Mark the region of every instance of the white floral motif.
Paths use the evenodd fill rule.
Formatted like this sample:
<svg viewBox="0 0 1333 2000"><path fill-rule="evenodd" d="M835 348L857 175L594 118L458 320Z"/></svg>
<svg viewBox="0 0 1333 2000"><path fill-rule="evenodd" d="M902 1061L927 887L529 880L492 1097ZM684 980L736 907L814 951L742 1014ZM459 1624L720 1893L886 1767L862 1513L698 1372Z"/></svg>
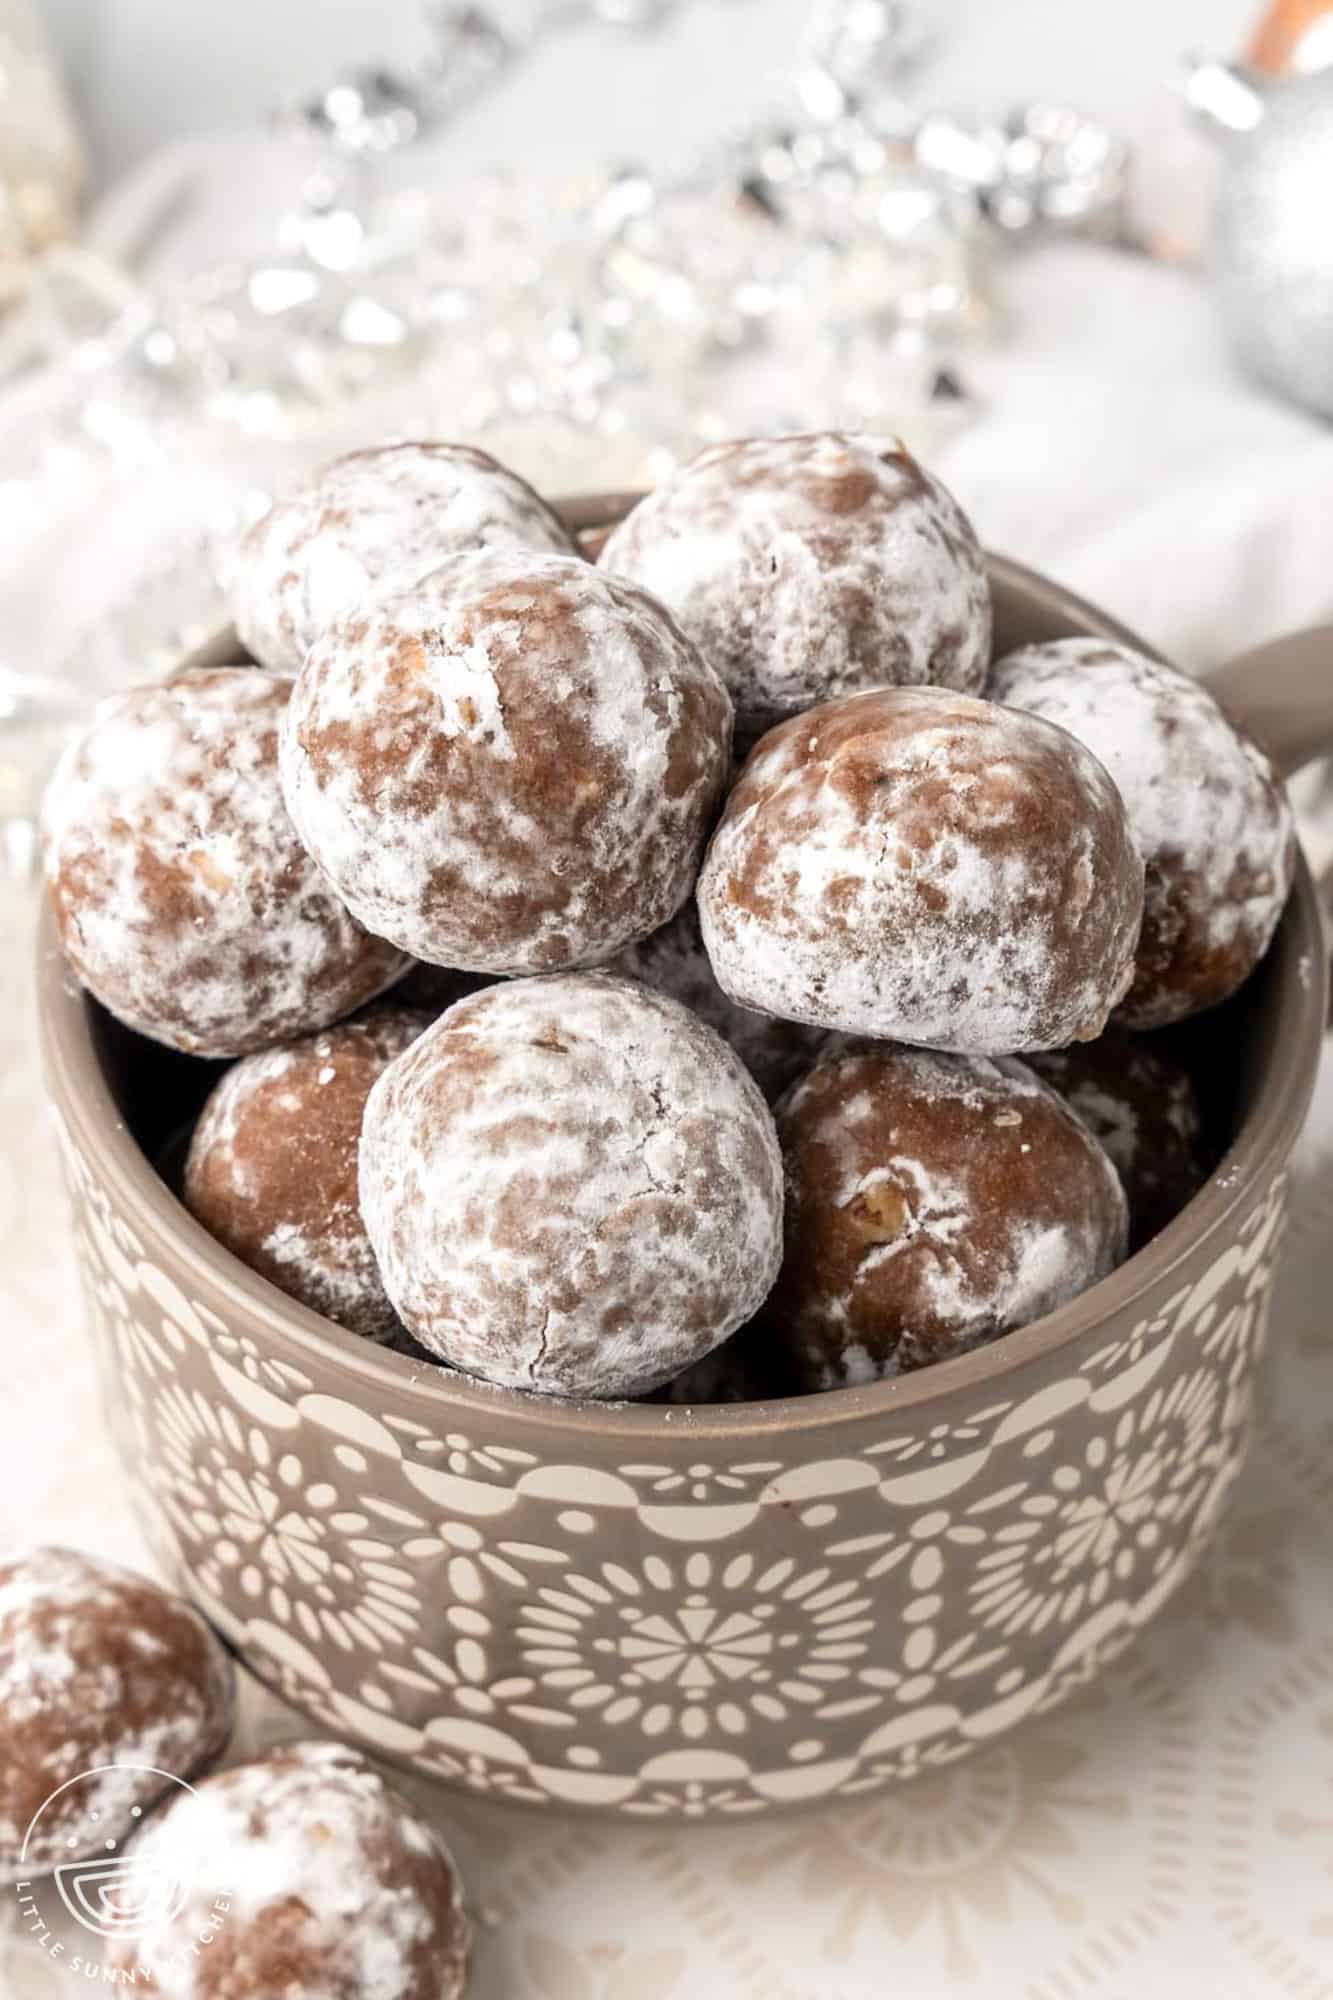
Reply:
<svg viewBox="0 0 1333 2000"><path fill-rule="evenodd" d="M631 1463L551 1463L524 1447L536 1438L498 1401L495 1419L455 1431L407 1376L370 1403L335 1387L310 1355L277 1349L221 1299L186 1297L77 1158L83 1266L119 1443L186 1573L225 1629L282 1672L285 1691L326 1723L478 1792L565 1805L610 1801L641 1817L745 1816L780 1797L858 1796L906 1774L943 1770L981 1738L1049 1705L1114 1652L1191 1567L1241 1459L1281 1210L1280 1184L1207 1264L1191 1258L1132 1329L1052 1370L1020 1368L1008 1400L940 1405L827 1435L737 1438L731 1449L645 1428Z"/></svg>
<svg viewBox="0 0 1333 2000"><path fill-rule="evenodd" d="M1219 1453L1218 1390L1214 1377L1202 1371L1175 1380L1119 1414L1111 1434L1095 1433L1078 1456L1059 1458L1017 1501L1017 1515L995 1531L994 1546L979 1558L969 1597L979 1618L1008 1637L1070 1622L1105 1603L1112 1593L1143 1589L1168 1566L1179 1546L1181 1524L1196 1510L1211 1485ZM968 1510L975 1514L992 1503L983 1499Z"/></svg>
<svg viewBox="0 0 1333 2000"><path fill-rule="evenodd" d="M1004 1663L1007 1649L991 1642L974 1623L947 1644L941 1643L938 1615L942 1608L949 1558L961 1556L965 1566L975 1561L975 1551L986 1546L986 1531L958 1510L943 1505L915 1517L905 1531L871 1534L831 1545L827 1553L834 1558L853 1556L863 1561L863 1581L870 1585L895 1570L903 1569L901 1585L906 1599L896 1661L879 1658L859 1670L857 1678L863 1686L891 1694L895 1704L910 1706L934 1699L942 1682L970 1680ZM843 1713L855 1713L855 1703L840 1704Z"/></svg>
<svg viewBox="0 0 1333 2000"><path fill-rule="evenodd" d="M299 1457L277 1449L257 1425L243 1425L226 1405L215 1406L198 1393L174 1385L162 1397L156 1416L162 1457L152 1479L209 1595L223 1601L240 1599L241 1608L259 1606L281 1625L292 1627L309 1643L364 1648L372 1654L403 1643L423 1615L411 1571L399 1559L397 1513L375 1500L353 1506L327 1481L308 1482Z"/></svg>
<svg viewBox="0 0 1333 2000"><path fill-rule="evenodd" d="M113 1281L107 1280L107 1290L113 1295L103 1302L118 1344L126 1379L136 1383L168 1376L171 1368L171 1358L162 1340L130 1312Z"/></svg>
<svg viewBox="0 0 1333 2000"><path fill-rule="evenodd" d="M1209 1358L1224 1370L1229 1380L1236 1381L1248 1370L1253 1351L1263 1335L1265 1295L1251 1292L1243 1299L1235 1302L1208 1331L1204 1345Z"/></svg>
<svg viewBox="0 0 1333 2000"><path fill-rule="evenodd" d="M634 1463L621 1466L620 1473L630 1482L645 1488L660 1500L725 1501L748 1492L757 1484L765 1482L783 1470L782 1461L769 1459L731 1466L720 1466L707 1462L697 1462L681 1467L657 1463Z"/></svg>
<svg viewBox="0 0 1333 2000"><path fill-rule="evenodd" d="M551 1802L550 1795L531 1782L520 1765L489 1759L479 1752L454 1754L433 1744L427 1744L413 1759L423 1772L490 1799L510 1800L530 1805L548 1806Z"/></svg>
<svg viewBox="0 0 1333 2000"><path fill-rule="evenodd" d="M286 1362L262 1353L253 1339L245 1334L233 1334L219 1323L212 1333L212 1344L215 1350L237 1367L247 1380L266 1387L282 1397L292 1397L311 1390L314 1386L310 1376Z"/></svg>
<svg viewBox="0 0 1333 2000"><path fill-rule="evenodd" d="M1148 1350L1160 1340L1173 1338L1186 1322L1185 1311L1193 1294L1193 1286L1186 1285L1175 1292L1156 1313L1138 1321L1127 1334L1114 1340L1095 1352L1084 1365L1083 1373L1093 1375L1114 1375L1137 1365Z"/></svg>
<svg viewBox="0 0 1333 2000"><path fill-rule="evenodd" d="M648 1555L637 1572L615 1563L600 1563L594 1576L569 1575L542 1590L520 1615L519 1641L525 1662L544 1689L578 1713L594 1712L607 1725L633 1725L651 1739L676 1729L689 1742L713 1733L741 1738L757 1718L773 1722L835 1706L867 1650L874 1625L858 1579L839 1576L826 1566L803 1568L790 1556L764 1564L748 1553L725 1560L699 1550L674 1565L661 1555Z"/></svg>
<svg viewBox="0 0 1333 2000"><path fill-rule="evenodd" d="M411 1451L429 1462L440 1460L449 1471L460 1477L487 1478L506 1484L540 1461L531 1452L490 1442L480 1443L458 1432L447 1432L442 1436L411 1420L390 1413L385 1420L390 1430L407 1440Z"/></svg>
<svg viewBox="0 0 1333 2000"><path fill-rule="evenodd" d="M975 1413L971 1419L961 1424L939 1422L914 1431L877 1441L867 1447L866 1456L873 1459L883 1459L896 1466L909 1466L924 1459L939 1461L954 1451L973 1449L984 1440L988 1430L1013 1406L1006 1401Z"/></svg>
<svg viewBox="0 0 1333 2000"><path fill-rule="evenodd" d="M532 1571L561 1570L569 1560L567 1551L531 1544L487 1543L470 1523L444 1521L431 1525L421 1521L405 1533L398 1552L412 1565L421 1593L431 1601L431 1646L420 1643L423 1628L418 1625L414 1642L402 1656L380 1663L380 1678L394 1687L396 1708L407 1720L428 1720L443 1704L476 1718L488 1718L504 1710L535 1724L567 1724L568 1717L539 1695L536 1678L526 1674L496 1677L493 1658L494 1620L486 1605L488 1595L497 1589L506 1596L530 1586Z"/></svg>

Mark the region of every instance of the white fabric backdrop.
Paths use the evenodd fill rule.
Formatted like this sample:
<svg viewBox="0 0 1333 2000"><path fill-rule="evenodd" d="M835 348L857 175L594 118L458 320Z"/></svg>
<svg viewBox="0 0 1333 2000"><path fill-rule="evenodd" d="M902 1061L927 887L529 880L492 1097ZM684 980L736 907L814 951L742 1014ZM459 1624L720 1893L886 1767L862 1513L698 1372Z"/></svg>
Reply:
<svg viewBox="0 0 1333 2000"><path fill-rule="evenodd" d="M411 60L422 46L422 0L245 0L227 10L225 31L204 31L201 10L178 0L115 0L113 7L84 0L40 0L78 95L100 174L115 176L166 142L249 125L283 97L308 90L350 62ZM460 147L484 164L515 148L526 158L556 148L578 152L592 139L629 152L665 148L733 112L793 47L808 0L688 0L687 11L663 36L641 41L585 35L546 73L522 87L502 114L488 106L459 138ZM1009 94L1057 93L1109 118L1132 139L1160 135L1167 122L1164 85L1183 49L1233 50L1257 10L1257 0L918 0L920 15L938 24L943 44L938 73L944 94L989 105ZM615 60L615 88L602 88L608 63Z"/></svg>

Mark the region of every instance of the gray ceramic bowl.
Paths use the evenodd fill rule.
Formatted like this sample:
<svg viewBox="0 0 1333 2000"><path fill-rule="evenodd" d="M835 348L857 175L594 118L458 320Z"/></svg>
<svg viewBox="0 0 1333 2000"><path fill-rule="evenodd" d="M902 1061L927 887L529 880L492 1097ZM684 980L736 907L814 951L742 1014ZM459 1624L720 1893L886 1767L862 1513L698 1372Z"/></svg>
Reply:
<svg viewBox="0 0 1333 2000"><path fill-rule="evenodd" d="M47 1069L74 1202L78 1248L110 1419L144 1522L168 1567L252 1669L318 1722L424 1774L492 1797L661 1817L736 1815L867 1792L957 1758L1059 1700L1118 1654L1184 1580L1204 1547L1244 1455L1283 1211L1284 1169L1310 1097L1325 1019L1324 952L1315 890L1304 864L1271 955L1241 997L1195 1026L1225 1156L1189 1208L1116 1275L1056 1313L988 1348L903 1379L794 1401L712 1409L567 1405L496 1392L372 1347L294 1304L221 1250L178 1205L149 1159L196 1105L209 1073L125 1034L76 988L44 926L39 971ZM1067 633L1130 634L1048 581L996 557L990 564L1000 646ZM1272 726L1292 760L1327 739L1333 711L1326 675L1287 664L1263 676ZM569 510L583 530L617 516L623 502L606 498ZM1231 676L1232 700L1254 707L1245 673ZM239 657L225 634L209 657Z"/></svg>

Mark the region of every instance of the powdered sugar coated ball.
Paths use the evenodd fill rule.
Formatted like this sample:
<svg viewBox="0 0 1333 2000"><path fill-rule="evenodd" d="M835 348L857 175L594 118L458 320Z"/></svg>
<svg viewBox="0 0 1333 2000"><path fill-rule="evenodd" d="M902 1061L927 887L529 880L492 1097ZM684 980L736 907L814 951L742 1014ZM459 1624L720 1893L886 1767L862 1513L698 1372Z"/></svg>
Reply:
<svg viewBox="0 0 1333 2000"><path fill-rule="evenodd" d="M332 882L364 925L422 959L470 971L531 972L595 963L668 920L688 894L706 833L728 773L731 713L725 689L666 613L644 594L574 559L509 553L457 557L404 596L356 616L315 642L295 687L281 749L285 791L292 818Z"/></svg>
<svg viewBox="0 0 1333 2000"><path fill-rule="evenodd" d="M723 1040L678 1003L639 984L593 973L499 985L458 1003L384 1073L366 1108L361 1161L361 1205L389 1294L414 1337L454 1367L506 1386L570 1397L627 1398L648 1392L718 1345L753 1313L771 1284L780 1254L781 1168L772 1119L755 1084Z"/></svg>
<svg viewBox="0 0 1333 2000"><path fill-rule="evenodd" d="M295 674L313 642L326 628L378 599L407 591L452 555L485 548L575 553L574 541L554 511L527 483L476 447L445 443L405 443L347 454L326 466L303 488L279 500L248 533L237 552L230 582L233 614L242 641L257 660L269 668Z"/></svg>
<svg viewBox="0 0 1333 2000"><path fill-rule="evenodd" d="M457 1872L443 1838L359 1753L336 1743L307 1742L288 1745L259 1760L233 1768L174 1800L134 1845L126 1891L138 1908L161 1909L163 1898L152 1891L163 1879L178 1886L178 1897L160 1918L137 1925L111 1955L124 1984L140 1980L168 2000L431 2000L459 2000L466 1989L472 1936Z"/></svg>
<svg viewBox="0 0 1333 2000"><path fill-rule="evenodd" d="M722 676L735 700L738 732L748 740L775 722L816 703L872 686L936 683L979 694L989 662L991 607L983 561L973 530L952 496L896 442L831 432L726 443L706 450L639 503L607 540L598 561L662 598Z"/></svg>
<svg viewBox="0 0 1333 2000"><path fill-rule="evenodd" d="M284 806L278 772L278 734L292 684L256 669L187 670L165 684L137 688L102 703L85 733L67 748L45 793L42 816L45 869L63 950L83 983L125 1024L168 1046L206 1057L236 1056L320 1026L354 1010L402 973L404 956L358 926L300 842Z"/></svg>
<svg viewBox="0 0 1333 2000"><path fill-rule="evenodd" d="M777 1112L786 1170L786 1254L781 1277L763 1318L789 1352L801 1387L823 1390L913 1370L975 1348L1040 1317L1109 1273L1126 1255L1126 1198L1109 1158L1059 1096L1016 1059L967 1057L863 1043L831 1052L787 1095Z"/></svg>
<svg viewBox="0 0 1333 2000"><path fill-rule="evenodd" d="M751 753L714 836L697 890L704 938L717 980L734 1001L799 1021L949 1050L992 1054L1054 1046L1096 1035L1128 985L1142 904L1142 869L1118 793L1099 763L1066 733L1032 717L942 689L890 689L843 698L777 727Z"/></svg>
<svg viewBox="0 0 1333 2000"><path fill-rule="evenodd" d="M610 962L606 970L640 981L681 1001L724 1037L737 1052L770 1103L813 1062L825 1036L823 1031L734 1004L719 986L704 948L697 908L692 898L670 923Z"/></svg>
<svg viewBox="0 0 1333 2000"><path fill-rule="evenodd" d="M380 1074L431 1023L431 1014L386 1006L308 1037L244 1059L222 1077L204 1107L190 1146L184 1180L185 1205L219 1242L286 1293L358 1334L375 1339L389 1338L397 1327L361 1217L357 1187L358 1157L364 1104Z"/></svg>
<svg viewBox="0 0 1333 2000"><path fill-rule="evenodd" d="M1093 638L1070 638L1019 650L995 666L991 690L995 699L1059 724L1083 741L1105 765L1121 791L1146 865L1145 908L1133 985L1117 1016L1132 1028L1160 1027L1222 1002L1244 982L1268 949L1291 887L1296 855L1292 813L1278 775L1266 754L1235 725L1205 687L1184 672L1117 644Z"/></svg>
<svg viewBox="0 0 1333 2000"><path fill-rule="evenodd" d="M141 1815L168 1790L172 1778L187 1779L221 1755L231 1732L235 1679L227 1652L192 1607L147 1579L100 1560L60 1548L40 1548L11 1560L0 1559L0 1882L44 1874L56 1864L102 1856L129 1836Z"/></svg>

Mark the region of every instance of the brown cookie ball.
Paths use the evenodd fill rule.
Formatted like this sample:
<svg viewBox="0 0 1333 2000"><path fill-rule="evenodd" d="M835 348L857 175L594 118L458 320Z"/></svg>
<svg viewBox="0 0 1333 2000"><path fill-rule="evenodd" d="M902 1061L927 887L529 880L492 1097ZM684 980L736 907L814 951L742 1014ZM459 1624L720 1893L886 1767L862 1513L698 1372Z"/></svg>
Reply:
<svg viewBox="0 0 1333 2000"><path fill-rule="evenodd" d="M772 1120L758 1089L730 1047L680 1004L639 984L597 973L500 984L458 1003L387 1070L371 1094L362 1131L361 1207L390 1297L416 1340L456 1368L502 1385L568 1397L627 1398L648 1392L715 1347L752 1315L773 1281L781 1249L781 1167Z"/></svg>
<svg viewBox="0 0 1333 2000"><path fill-rule="evenodd" d="M508 553L456 557L410 593L355 616L317 640L296 685L281 748L287 806L307 844L360 921L420 959L470 971L531 972L595 963L663 924L685 900L729 768L731 705L716 676L663 610L642 593L576 559Z"/></svg>
<svg viewBox="0 0 1333 2000"><path fill-rule="evenodd" d="M1271 760L1233 723L1206 688L1182 671L1105 640L1072 638L1019 650L995 666L990 692L995 699L1058 724L1079 738L1103 763L1120 789L1146 865L1145 906L1133 984L1116 1017L1130 1027L1164 1026L1222 1002L1244 982L1268 949L1292 884L1296 852L1292 812Z"/></svg>
<svg viewBox="0 0 1333 2000"><path fill-rule="evenodd" d="M330 1029L243 1060L226 1073L208 1098L190 1145L184 1180L184 1201L197 1220L233 1254L292 1297L359 1335L387 1339L397 1326L361 1217L357 1188L358 1158L364 1105L377 1078L432 1022L430 1013L384 1006Z"/></svg>
<svg viewBox="0 0 1333 2000"><path fill-rule="evenodd" d="M142 1907L161 1907L151 1888L162 1878L179 1884L184 1900L126 1938L112 1955L124 1983L144 1983L167 2000L460 2000L467 1984L471 1934L457 1871L442 1837L358 1752L333 1742L296 1743L221 1774L174 1801L143 1833L132 1851L129 1893L135 1894L135 1871L143 1875Z"/></svg>
<svg viewBox="0 0 1333 2000"><path fill-rule="evenodd" d="M480 449L450 443L404 443L347 454L324 467L303 488L277 501L241 542L230 583L233 614L242 641L260 664L292 675L298 672L312 643L327 627L385 597L408 591L451 556L485 548L576 553L574 541L556 513L529 485Z"/></svg>
<svg viewBox="0 0 1333 2000"><path fill-rule="evenodd" d="M771 731L753 751L726 805L697 887L703 934L715 975L730 999L789 1019L949 1050L990 1054L1059 1045L1096 1035L1129 983L1142 904L1142 868L1118 793L1097 760L1062 730L1011 710L941 689L890 689L830 702Z"/></svg>
<svg viewBox="0 0 1333 2000"><path fill-rule="evenodd" d="M730 1043L755 1078L770 1103L813 1062L824 1039L824 1031L735 1005L719 986L704 947L696 903L691 899L671 922L645 940L618 955L605 970L642 982L684 1003Z"/></svg>
<svg viewBox="0 0 1333 2000"><path fill-rule="evenodd" d="M599 558L601 566L632 579L667 604L727 684L735 702L738 733L748 740L784 718L822 701L875 686L935 683L979 694L990 657L991 605L983 560L972 527L950 494L898 443L884 438L827 433L735 441L707 449L637 505L609 537Z"/></svg>
<svg viewBox="0 0 1333 2000"><path fill-rule="evenodd" d="M44 1874L58 1863L92 1859L122 1841L175 1779L187 1780L222 1754L231 1733L235 1679L229 1655L191 1606L147 1579L89 1556L49 1546L0 1563L0 1883Z"/></svg>
<svg viewBox="0 0 1333 2000"><path fill-rule="evenodd" d="M403 971L403 955L359 927L301 844L285 809L278 774L278 734L291 684L254 668L187 671L166 684L135 689L104 702L83 735L68 746L44 795L42 821L45 869L63 950L83 984L127 1026L180 1051L213 1058L240 1055L330 1023L373 997Z"/></svg>
<svg viewBox="0 0 1333 2000"><path fill-rule="evenodd" d="M763 1317L789 1352L800 1387L822 1390L908 1372L981 1346L1042 1316L1108 1274L1126 1256L1126 1200L1110 1159L1060 1097L1018 1060L963 1057L888 1045L860 1044L825 1057L777 1108L786 1174L786 1245L782 1274Z"/></svg>
<svg viewBox="0 0 1333 2000"><path fill-rule="evenodd" d="M1209 1165L1202 1114L1192 1076L1176 1055L1154 1038L1112 1029L1094 1042L1030 1056L1034 1071L1061 1094L1102 1145L1119 1173L1129 1206L1131 1252L1141 1248L1181 1211L1206 1179Z"/></svg>

